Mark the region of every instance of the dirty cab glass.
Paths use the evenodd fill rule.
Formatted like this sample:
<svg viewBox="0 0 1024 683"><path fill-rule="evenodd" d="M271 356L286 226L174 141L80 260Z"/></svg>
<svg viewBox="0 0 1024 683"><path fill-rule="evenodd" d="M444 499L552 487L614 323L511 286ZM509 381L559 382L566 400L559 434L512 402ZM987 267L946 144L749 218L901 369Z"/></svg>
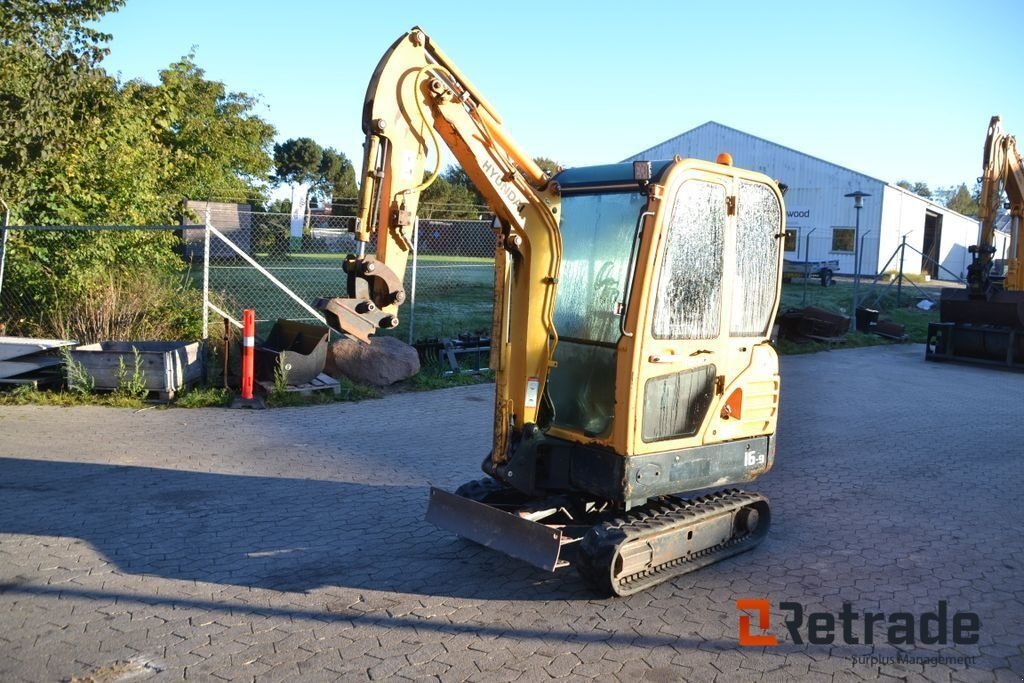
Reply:
<svg viewBox="0 0 1024 683"><path fill-rule="evenodd" d="M646 203L646 197L635 191L599 194L564 195L562 202L562 261L554 311L554 323L560 339L553 355L557 365L550 374L549 392L555 411L554 424L595 436L606 433L610 428L614 405L615 347L620 335L619 323L629 265L628 260L638 218Z"/></svg>
<svg viewBox="0 0 1024 683"><path fill-rule="evenodd" d="M732 288L732 303L730 336L763 336L767 331L775 301L778 276L778 255L781 224L781 207L773 191L767 185L741 180L738 190L735 266L736 282Z"/></svg>
<svg viewBox="0 0 1024 683"><path fill-rule="evenodd" d="M719 336L721 303L722 257L725 227L725 186L698 180L687 180L678 190L669 216L665 239L665 249L654 311L653 334L658 339L713 339Z"/></svg>

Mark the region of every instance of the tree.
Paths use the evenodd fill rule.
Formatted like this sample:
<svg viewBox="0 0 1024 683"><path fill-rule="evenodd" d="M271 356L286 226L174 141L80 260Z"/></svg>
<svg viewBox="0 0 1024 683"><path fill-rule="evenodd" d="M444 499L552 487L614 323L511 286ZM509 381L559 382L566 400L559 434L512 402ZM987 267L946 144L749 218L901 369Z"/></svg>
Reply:
<svg viewBox="0 0 1024 683"><path fill-rule="evenodd" d="M163 224L177 222L182 195L207 198L213 195L249 196L263 187L272 167L269 149L274 129L252 113L255 100L242 93L229 93L222 83L208 81L189 55L167 68L156 86L140 82L119 83L100 67L108 37L87 25L123 4L123 0L2 0L0 8L0 194L11 206L13 224ZM149 301L179 302L191 293L181 286L181 262L172 249L178 242L170 232L83 232L59 233L13 231L10 236L4 291L6 301L32 301L35 307L52 313L51 327L22 327L27 333L79 336L63 324L113 290L124 296L140 292L147 281L151 286ZM18 312L5 305L3 316L17 320Z"/></svg>
<svg viewBox="0 0 1024 683"><path fill-rule="evenodd" d="M295 183L309 186L311 193L326 201L329 196L335 201L356 196L357 190L354 168L347 156L334 148L323 148L311 138L303 137L289 140L274 146L275 178L278 182Z"/></svg>
<svg viewBox="0 0 1024 683"><path fill-rule="evenodd" d="M455 167L449 167L448 171L441 175L421 193L418 208L418 213L422 218L478 219L481 213L487 210L478 194L468 186L448 180L449 172Z"/></svg>
<svg viewBox="0 0 1024 683"><path fill-rule="evenodd" d="M264 194L273 166L270 150L275 131L274 127L253 113L258 100L244 92L229 92L224 83L205 79L204 71L195 64L194 55L190 53L160 72L158 86L135 81L127 84L123 93L131 106L145 112L155 138L169 157L162 189L169 196L209 199L247 199Z"/></svg>
<svg viewBox="0 0 1024 683"><path fill-rule="evenodd" d="M96 66L106 52L103 44L110 38L86 25L122 5L124 0L77 0L73 2L58 2L46 0L4 0L0 5L0 159L0 195L12 206L12 220L16 222L31 214L24 201L46 188L47 182L38 178L42 165L84 148L82 127L95 130L94 122L113 95L113 82Z"/></svg>
<svg viewBox="0 0 1024 683"><path fill-rule="evenodd" d="M292 183L312 183L318 176L323 150L315 141L307 137L291 139L274 146L274 159L276 170L276 178L279 182Z"/></svg>
<svg viewBox="0 0 1024 683"><path fill-rule="evenodd" d="M12 221L40 224L128 222L151 219L152 183L157 180L162 163L156 162L148 128L121 102L117 85L99 66L109 37L86 25L122 5L122 0L80 0L56 3L46 0L5 0L0 6L0 144L0 194L12 207ZM8 302L29 301L49 314L87 298L90 283L114 268L128 269L141 262L158 267L178 263L170 248L171 234L77 232L64 234L11 232L3 293ZM17 322L20 312L9 304L2 313Z"/></svg>
<svg viewBox="0 0 1024 683"><path fill-rule="evenodd" d="M326 148L323 152L320 164L320 173L330 192L331 197L335 200L355 197L358 191L355 175L355 170L351 162L345 154L333 148Z"/></svg>
<svg viewBox="0 0 1024 683"><path fill-rule="evenodd" d="M546 174L553 176L563 169L561 165L547 157L536 157L533 160Z"/></svg>
<svg viewBox="0 0 1024 683"><path fill-rule="evenodd" d="M465 170L460 166L450 165L442 172L441 177L448 182L454 185L458 185L475 190L473 184Z"/></svg>
<svg viewBox="0 0 1024 683"><path fill-rule="evenodd" d="M968 190L965 183L961 183L946 203L946 207L963 215L968 216L978 216L978 203L977 198L972 196Z"/></svg>
<svg viewBox="0 0 1024 683"><path fill-rule="evenodd" d="M912 186L911 191L918 195L928 199L932 198L932 193L926 183L918 181L914 183L913 188Z"/></svg>
<svg viewBox="0 0 1024 683"><path fill-rule="evenodd" d="M86 25L124 5L125 0L4 0L0 6L0 42L4 47L25 46L36 46L53 60L69 59L95 65L107 52L102 46L111 37Z"/></svg>
<svg viewBox="0 0 1024 683"><path fill-rule="evenodd" d="M919 181L912 183L906 180L900 180L895 183L898 187L906 190L928 199L932 199L933 195L926 182Z"/></svg>

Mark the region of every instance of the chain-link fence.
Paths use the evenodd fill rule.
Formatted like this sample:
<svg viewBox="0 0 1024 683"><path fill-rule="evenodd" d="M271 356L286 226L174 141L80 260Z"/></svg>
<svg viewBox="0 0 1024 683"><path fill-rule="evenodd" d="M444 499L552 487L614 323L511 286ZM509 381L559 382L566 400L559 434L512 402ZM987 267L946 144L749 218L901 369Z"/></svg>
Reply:
<svg viewBox="0 0 1024 683"><path fill-rule="evenodd" d="M940 239L923 239L921 234L909 236L901 265L900 252L903 238L897 234L887 234L880 240L876 231L862 233L857 241L854 228L834 228L810 231L787 229L784 257L793 262L819 262L832 261L838 266L837 273L852 275L855 270L855 261L859 259L861 275L870 278L878 274L902 272L906 275L928 279L954 281L962 279L971 260L966 244Z"/></svg>
<svg viewBox="0 0 1024 683"><path fill-rule="evenodd" d="M862 234L857 251L853 249L853 229L837 229L808 232L797 244L788 229L779 321L794 320L790 314L811 307L856 320L860 331L877 333L891 338L925 342L928 324L938 319L937 307L944 287L963 286L963 274L971 260L966 246L952 241L922 240L923 235L891 236L879 241L877 234ZM818 336L833 337L833 331ZM855 275L858 260L860 276Z"/></svg>
<svg viewBox="0 0 1024 683"><path fill-rule="evenodd" d="M222 317L240 321L243 308L255 308L262 336L278 318L312 321L320 314L311 305L317 298L347 295L347 278L341 269L345 256L358 250L351 231L355 217L314 211L296 221L289 214L254 211L249 204L189 203L190 224L183 226L10 227L3 233L7 248L0 249L5 271L0 283L0 334L70 338L81 340L218 336ZM862 263L857 300L870 306L880 306L878 294L893 278L908 298L894 297L896 307L914 304L919 297L937 297L937 290L923 291L916 286L926 277L955 282L970 263L965 244L906 244L863 231L856 241L853 229L786 231L784 306L817 305L848 311L853 297L849 288L856 258ZM407 300L399 312L400 326L389 333L407 341L489 331L492 312L494 237L489 221L435 218L420 218L413 240L416 247L404 274ZM822 288L821 271L829 269L842 288Z"/></svg>
<svg viewBox="0 0 1024 683"><path fill-rule="evenodd" d="M191 285L194 265L182 260L185 248L179 226L11 226L4 231L0 253L4 266L0 283L0 335L50 337L85 341L131 339L140 340L186 336L198 338L201 332L202 293Z"/></svg>
<svg viewBox="0 0 1024 683"><path fill-rule="evenodd" d="M937 300L938 289L933 287L924 288L917 286L933 281L937 284L954 285L962 282L971 259L966 245L928 240L921 244L921 235L916 236L917 246L911 244L907 238L895 236L882 240L870 232L861 235L856 250L854 228L835 228L821 231L787 230L784 258L783 283L790 285L784 288L784 304L818 305L832 300L835 296L820 288L836 284L850 286L857 279L857 301L878 304L881 289L894 282L901 290L905 284L914 291L895 305L901 306L915 297ZM859 279L853 276L859 270Z"/></svg>
<svg viewBox="0 0 1024 683"><path fill-rule="evenodd" d="M84 340L167 337L171 329L186 330L191 337L216 336L223 316L237 322L245 308L255 308L261 336L279 318L313 321L320 315L311 306L320 297L347 296L347 277L341 269L345 256L358 250L352 233L355 217L313 212L295 222L289 214L255 212L249 205L189 202L190 222L184 226L95 226L63 227L13 226L6 231L6 276L0 283L0 333ZM420 219L405 276L407 301L400 311L400 327L388 333L407 341L489 330L492 309L494 237L489 220Z"/></svg>
<svg viewBox="0 0 1024 683"><path fill-rule="evenodd" d="M355 217L313 213L296 226L288 214L210 209L209 224L214 230L209 249L208 285L213 305L233 317L245 308L255 308L259 331L279 318L314 321L316 317L306 306L321 297L347 296L347 277L341 269L345 256L358 250L351 231ZM408 300L399 313L400 326L390 333L407 340L489 330L492 309L494 234L487 220L419 219L414 244L416 248L407 265L404 284ZM191 251L201 253L204 231L202 225L185 231Z"/></svg>

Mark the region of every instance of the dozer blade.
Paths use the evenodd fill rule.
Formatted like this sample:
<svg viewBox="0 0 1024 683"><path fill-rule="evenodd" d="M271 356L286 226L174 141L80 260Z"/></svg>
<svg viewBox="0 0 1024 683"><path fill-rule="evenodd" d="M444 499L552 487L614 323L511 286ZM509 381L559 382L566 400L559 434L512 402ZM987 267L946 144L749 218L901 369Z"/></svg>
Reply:
<svg viewBox="0 0 1024 683"><path fill-rule="evenodd" d="M559 565L559 556L562 544L562 535L561 531L502 510L431 486L426 521L462 537L549 571L554 571Z"/></svg>

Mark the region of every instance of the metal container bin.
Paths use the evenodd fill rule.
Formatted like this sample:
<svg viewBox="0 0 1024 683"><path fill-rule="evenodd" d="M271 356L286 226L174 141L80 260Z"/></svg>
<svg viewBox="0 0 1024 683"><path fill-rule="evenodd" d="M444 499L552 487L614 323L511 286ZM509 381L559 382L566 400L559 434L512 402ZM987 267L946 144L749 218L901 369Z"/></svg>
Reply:
<svg viewBox="0 0 1024 683"><path fill-rule="evenodd" d="M129 378L134 373L136 352L139 357L146 388L151 392L157 392L162 400L172 400L175 393L191 386L201 379L203 367L200 343L153 341L137 341L117 342L109 341L80 346L71 351L72 360L81 365L94 382L94 389L113 390L118 388L120 368L122 363Z"/></svg>

